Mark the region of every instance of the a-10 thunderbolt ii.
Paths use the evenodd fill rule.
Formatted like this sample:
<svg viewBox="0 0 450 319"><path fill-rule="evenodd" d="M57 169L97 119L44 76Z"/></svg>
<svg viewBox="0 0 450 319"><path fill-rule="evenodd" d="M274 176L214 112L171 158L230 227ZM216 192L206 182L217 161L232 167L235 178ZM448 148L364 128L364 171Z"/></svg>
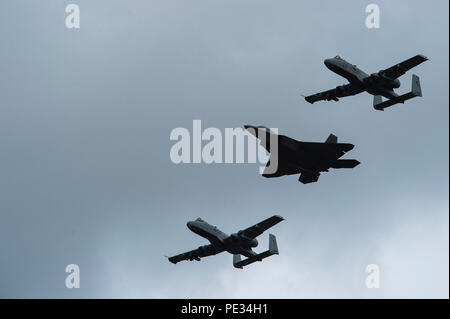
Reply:
<svg viewBox="0 0 450 319"><path fill-rule="evenodd" d="M305 184L317 182L321 172L327 172L331 168L353 168L361 163L354 159L338 159L354 148L354 144L344 143L338 143L336 135L330 134L324 143L298 141L286 136L277 134L268 128L263 126L255 126L245 125L244 128L251 134L256 136L260 141L260 145L270 153L270 157L262 175L267 178L278 177L286 175L301 174L298 181ZM272 144L276 142L276 147Z"/></svg>
<svg viewBox="0 0 450 319"><path fill-rule="evenodd" d="M209 240L211 244L199 247L197 249L168 258L170 262L175 264L186 259L190 261L195 260L199 261L204 257L218 254L225 251L233 254L233 264L235 268L242 268L245 266L273 255L278 254L278 249L275 235L269 234L269 250L258 254L251 249L258 246L257 237L270 228L284 220L281 216L275 215L255 225L248 228L229 235L226 234L216 227L211 225L199 218L194 221L189 221L186 226L195 233ZM241 255L248 257L241 261Z"/></svg>
<svg viewBox="0 0 450 319"><path fill-rule="evenodd" d="M413 57L393 66L370 75L367 74L354 65L337 56L333 58L327 59L324 62L327 68L345 78L351 83L342 85L330 90L325 91L305 97L305 100L310 103L323 100L332 100L337 101L343 97L355 95L365 91L374 95L373 107L377 110L383 110L388 107L398 103L403 103L405 101L417 96L422 96L419 78L417 75L412 74L412 88L411 92L401 95L394 92L394 89L401 87L398 78L414 67L429 59L422 55L417 55ZM382 97L389 99L382 102Z"/></svg>

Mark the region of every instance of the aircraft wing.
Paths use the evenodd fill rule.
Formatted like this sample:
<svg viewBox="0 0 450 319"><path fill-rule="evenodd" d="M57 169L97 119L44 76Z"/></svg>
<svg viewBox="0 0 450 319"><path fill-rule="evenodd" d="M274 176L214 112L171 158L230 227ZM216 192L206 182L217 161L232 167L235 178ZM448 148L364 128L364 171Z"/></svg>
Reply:
<svg viewBox="0 0 450 319"><path fill-rule="evenodd" d="M271 159L267 162L266 167L262 175L263 176L267 178L284 176L285 175L289 175L296 174L301 172L301 168L297 166L292 165L291 163L278 158L278 162L277 164L276 171L273 171L273 168L271 167L273 160Z"/></svg>
<svg viewBox="0 0 450 319"><path fill-rule="evenodd" d="M219 253L223 252L224 250L210 244L211 245L208 245L202 246L197 249L187 252L171 257L168 258L171 263L175 264L184 260L188 260L190 261L195 260L200 261L200 258L218 254Z"/></svg>
<svg viewBox="0 0 450 319"><path fill-rule="evenodd" d="M393 66L384 70L379 72L380 73L392 79L396 79L404 74L409 70L422 63L428 60L428 58L422 55L417 55L413 57Z"/></svg>
<svg viewBox="0 0 450 319"><path fill-rule="evenodd" d="M249 238L255 238L262 234L263 232L284 220L281 216L275 215L257 224L246 229L241 231L241 233L245 236Z"/></svg>
<svg viewBox="0 0 450 319"><path fill-rule="evenodd" d="M359 93L363 92L363 89L359 88L354 85L350 83L351 84L348 84L336 87L336 88L321 92L308 96L305 97L305 100L311 104L318 101L325 100L329 100L327 101L333 100L338 101L338 98L355 95Z"/></svg>
<svg viewBox="0 0 450 319"><path fill-rule="evenodd" d="M328 158L331 160L335 160L343 156L347 152L353 149L355 145L348 143L327 143L305 142L299 142L301 147L305 152L309 153L314 154L325 159Z"/></svg>

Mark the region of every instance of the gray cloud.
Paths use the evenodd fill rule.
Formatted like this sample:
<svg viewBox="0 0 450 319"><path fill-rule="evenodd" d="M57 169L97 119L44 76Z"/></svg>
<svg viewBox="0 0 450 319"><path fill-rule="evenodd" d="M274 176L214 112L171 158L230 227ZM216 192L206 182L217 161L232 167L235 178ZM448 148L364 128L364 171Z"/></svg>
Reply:
<svg viewBox="0 0 450 319"><path fill-rule="evenodd" d="M358 1L335 2L205 1L78 1L81 9L81 30L67 30L64 25L66 2L30 1L9 1L0 3L0 106L0 264L0 297L158 297L302 297L448 297L448 128L448 2L377 1L381 9L381 28L373 31L364 27L365 4ZM193 119L201 119L204 127L238 127L248 123L279 128L280 133L305 141L323 141L331 131L343 141L357 145L350 155L363 163L353 170L327 172L315 185L302 185L293 177L267 180L258 175L258 164L234 165L173 165L169 159L170 131L177 126L191 128ZM339 54L368 72L378 71L420 52L431 59L413 71L421 76L424 96L383 112L373 111L371 95L363 94L334 103L306 104L300 95L344 84L344 80L325 69L322 59ZM197 263L169 264L164 256L197 247L206 241L187 230L186 221L199 216L229 233L250 225L276 213L287 219L274 228L281 254L241 271L232 268L231 255L220 255ZM372 263L381 265L381 288L375 291L364 288L365 266ZM68 291L64 285L66 264L77 263L81 269L81 289ZM411 71L402 78L401 93L410 88ZM267 245L267 234L262 235L260 251Z"/></svg>

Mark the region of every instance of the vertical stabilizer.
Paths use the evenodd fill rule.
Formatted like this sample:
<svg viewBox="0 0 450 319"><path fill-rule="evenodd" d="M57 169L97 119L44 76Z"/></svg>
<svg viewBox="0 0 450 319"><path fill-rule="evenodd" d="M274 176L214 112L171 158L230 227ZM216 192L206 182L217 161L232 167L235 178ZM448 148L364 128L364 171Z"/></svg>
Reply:
<svg viewBox="0 0 450 319"><path fill-rule="evenodd" d="M236 268L238 268L242 269L243 267L244 266L240 266L241 260L241 256L238 254L234 254L233 257L233 266Z"/></svg>
<svg viewBox="0 0 450 319"><path fill-rule="evenodd" d="M272 254L279 254L277 243L275 235L271 234L269 234L269 252Z"/></svg>
<svg viewBox="0 0 450 319"><path fill-rule="evenodd" d="M374 95L373 102L373 106L376 110L380 110L383 111L383 108L380 108L379 105L381 105L383 103L382 96L380 95Z"/></svg>
<svg viewBox="0 0 450 319"><path fill-rule="evenodd" d="M414 74L412 76L412 88L411 93L415 96L422 96L422 93L420 84L420 80L418 76Z"/></svg>
<svg viewBox="0 0 450 319"><path fill-rule="evenodd" d="M325 143L337 143L338 139L337 136L336 136L332 134L330 134L326 140Z"/></svg>

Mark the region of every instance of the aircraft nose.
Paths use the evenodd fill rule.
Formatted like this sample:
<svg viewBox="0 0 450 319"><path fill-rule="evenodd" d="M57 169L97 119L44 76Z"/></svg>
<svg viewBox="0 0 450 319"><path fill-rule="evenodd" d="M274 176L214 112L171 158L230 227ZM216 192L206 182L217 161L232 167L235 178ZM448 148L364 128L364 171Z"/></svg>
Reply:
<svg viewBox="0 0 450 319"><path fill-rule="evenodd" d="M193 230L194 226L194 222L193 221L189 221L188 223L187 221L187 227L191 230Z"/></svg>
<svg viewBox="0 0 450 319"><path fill-rule="evenodd" d="M332 63L332 59L325 59L324 62L325 66L329 68L331 67Z"/></svg>

